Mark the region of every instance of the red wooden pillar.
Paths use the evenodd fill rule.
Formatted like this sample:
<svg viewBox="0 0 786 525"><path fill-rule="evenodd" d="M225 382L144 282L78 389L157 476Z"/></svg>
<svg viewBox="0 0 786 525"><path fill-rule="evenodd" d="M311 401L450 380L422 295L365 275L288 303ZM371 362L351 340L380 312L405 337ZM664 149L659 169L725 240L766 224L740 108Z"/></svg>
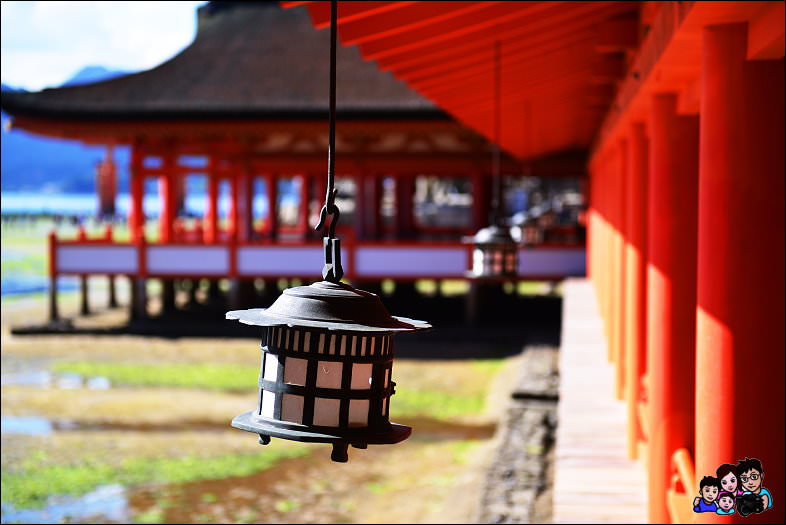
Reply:
<svg viewBox="0 0 786 525"><path fill-rule="evenodd" d="M227 212L226 233L229 240L236 242L238 231L238 202L239 194L238 179L234 164L231 164L231 175L227 179L229 183L230 195L229 204L229 208Z"/></svg>
<svg viewBox="0 0 786 525"><path fill-rule="evenodd" d="M171 152L167 151L164 155L163 162L163 169L164 173L159 177L159 242L164 243L173 241L173 224L176 217L176 196L174 164L174 158Z"/></svg>
<svg viewBox="0 0 786 525"><path fill-rule="evenodd" d="M235 237L238 242L247 242L251 239L251 235L253 223L252 211L253 193L253 187L251 174L249 166L243 165L238 165L237 170L233 179L233 199L235 202L234 208Z"/></svg>
<svg viewBox="0 0 786 525"><path fill-rule="evenodd" d="M409 174L401 174L396 179L396 203L397 225L400 235L404 238L409 238L413 236L415 223L414 218L415 175Z"/></svg>
<svg viewBox="0 0 786 525"><path fill-rule="evenodd" d="M618 340L621 288L620 276L621 270L621 246L619 216L620 198L619 189L621 185L621 170L619 169L620 157L622 153L621 148L613 148L613 153L610 159L608 169L608 178L609 182L607 190L609 199L607 216L609 233L609 252L610 264L608 308L608 333L607 337L609 358L610 362L615 363L615 396L618 397L618 386L616 380L616 368L618 361Z"/></svg>
<svg viewBox="0 0 786 525"><path fill-rule="evenodd" d="M139 242L144 236L144 229L145 221L143 205L144 193L143 153L138 145L135 145L132 150L130 172L130 196L131 200L129 214L129 229L132 242Z"/></svg>
<svg viewBox="0 0 786 525"><path fill-rule="evenodd" d="M96 170L96 186L98 193L99 199L98 216L103 217L114 216L116 211L115 204L117 189L117 185L116 168L113 156L113 147L110 143L107 148L104 160L99 163Z"/></svg>
<svg viewBox="0 0 786 525"><path fill-rule="evenodd" d="M615 296L615 329L612 335L614 342L615 366L615 397L621 400L625 398L625 373L627 365L625 351L625 337L626 311L625 298L627 285L625 276L626 262L626 252L628 243L626 227L626 188L628 184L627 178L628 148L627 140L623 139L618 142L616 163L614 167L616 182L614 189L615 203L614 223L616 241L615 254L616 266L615 279L616 283Z"/></svg>
<svg viewBox="0 0 786 525"><path fill-rule="evenodd" d="M310 193L311 179L309 175L305 173L301 173L298 178L299 182L299 213L298 222L301 238L304 239L308 236L309 228Z"/></svg>
<svg viewBox="0 0 786 525"><path fill-rule="evenodd" d="M359 240L365 240L368 234L367 221L366 215L368 204L365 189L365 182L366 174L361 170L354 176L355 188L355 193L354 224L355 238Z"/></svg>
<svg viewBox="0 0 786 525"><path fill-rule="evenodd" d="M473 203L473 226L476 231L489 225L491 205L490 200L490 178L481 173L476 173L471 176ZM398 191L400 178L396 178L397 200L399 192Z"/></svg>
<svg viewBox="0 0 786 525"><path fill-rule="evenodd" d="M696 411L696 477L713 474L717 466L750 457L761 460L764 471L763 486L773 494L774 507L754 517L757 523L782 523L784 519L784 394L784 140L784 60L746 61L747 35L745 24L706 27L702 38L701 123L699 198ZM752 519L732 517L732 521L742 522Z"/></svg>
<svg viewBox="0 0 786 525"><path fill-rule="evenodd" d="M206 206L204 230L204 242L209 244L217 242L218 234L218 199L219 179L218 175L215 171L215 159L212 155L208 161L207 201Z"/></svg>
<svg viewBox="0 0 786 525"><path fill-rule="evenodd" d="M601 154L598 168L599 180L597 195L598 195L598 212L597 216L599 228L598 249L598 300L604 335L608 337L608 306L607 301L609 285L608 280L608 276L610 272L608 254L609 250L608 237L608 223L607 219L608 215L607 203L608 199L608 178L606 152ZM610 354L607 349L607 358Z"/></svg>
<svg viewBox="0 0 786 525"><path fill-rule="evenodd" d="M322 232L318 232L312 229L317 225L322 207L324 206L325 200L327 183L325 177L321 175L318 175L314 177L315 186L314 184L314 195L313 195L311 211L312 220L310 224L310 229L314 234L317 239L322 236Z"/></svg>
<svg viewBox="0 0 786 525"><path fill-rule="evenodd" d="M695 335L698 156L698 116L677 116L675 95L654 95L651 108L647 232L647 350L649 429L648 461L649 501L649 517L651 522L669 522L665 490L670 486L671 456L676 449L684 447L692 449L694 442Z"/></svg>
<svg viewBox="0 0 786 525"><path fill-rule="evenodd" d="M363 234L365 238L374 239L379 236L381 224L381 207L380 203L381 193L381 177L373 173L367 173L361 178L362 188L361 198L363 202L362 206L363 214Z"/></svg>
<svg viewBox="0 0 786 525"><path fill-rule="evenodd" d="M277 205L278 197L278 182L276 174L270 174L266 176L266 190L268 214L267 225L268 233L271 239L276 239L278 234L278 209Z"/></svg>
<svg viewBox="0 0 786 525"><path fill-rule="evenodd" d="M628 456L634 460L638 455L638 443L642 440L643 435L638 416L638 406L641 396L641 378L644 372L646 360L646 198L648 167L648 148L644 123L633 123L628 134L627 178L625 198L627 204L625 218L627 238L625 260L625 349L626 374L625 378L628 432L627 446Z"/></svg>

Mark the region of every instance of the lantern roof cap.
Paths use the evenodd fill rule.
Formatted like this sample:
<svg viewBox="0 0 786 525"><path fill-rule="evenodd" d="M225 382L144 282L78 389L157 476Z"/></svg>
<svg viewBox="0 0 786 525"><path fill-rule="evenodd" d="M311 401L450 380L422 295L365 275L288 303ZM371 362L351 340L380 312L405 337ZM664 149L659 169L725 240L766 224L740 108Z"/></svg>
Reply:
<svg viewBox="0 0 786 525"><path fill-rule="evenodd" d="M481 229L472 237L465 238L465 242L476 244L515 244L515 241L512 237L509 228L495 225L491 225Z"/></svg>
<svg viewBox="0 0 786 525"><path fill-rule="evenodd" d="M230 311L226 313L226 318L239 321L246 324L262 326L282 326L314 328L333 330L378 332L405 332L431 329L431 325L427 322L390 315L382 302L376 294L356 289L346 284L321 281L307 286L303 286L286 289L270 307Z"/></svg>

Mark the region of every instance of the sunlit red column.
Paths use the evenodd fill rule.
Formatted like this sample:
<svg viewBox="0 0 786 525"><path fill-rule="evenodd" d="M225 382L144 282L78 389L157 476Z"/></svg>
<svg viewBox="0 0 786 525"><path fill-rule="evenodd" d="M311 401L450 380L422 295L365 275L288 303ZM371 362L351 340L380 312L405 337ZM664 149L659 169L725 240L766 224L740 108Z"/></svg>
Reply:
<svg viewBox="0 0 786 525"><path fill-rule="evenodd" d="M218 198L219 180L218 175L215 171L216 165L214 157L211 156L208 162L207 187L207 199L205 215L204 234L205 243L213 243L217 241L218 227Z"/></svg>
<svg viewBox="0 0 786 525"><path fill-rule="evenodd" d="M627 450L629 458L638 458L638 444L643 436L638 418L638 405L641 395L640 384L646 361L646 219L648 159L648 147L644 123L633 123L628 134L627 177L625 199L627 204L625 218L627 240L625 258L625 350L626 376L625 380L628 430Z"/></svg>
<svg viewBox="0 0 786 525"><path fill-rule="evenodd" d="M130 178L130 198L129 229L132 242L139 242L144 236L144 222L145 222L143 205L144 193L144 176L142 172L143 162L143 156L138 146L134 146L131 155Z"/></svg>
<svg viewBox="0 0 786 525"><path fill-rule="evenodd" d="M696 476L713 475L717 466L749 457L760 459L765 472L762 485L773 494L774 507L766 512L745 518L730 517L733 522L783 523L784 517L784 442L784 292L784 60L746 61L747 33L745 24L708 27L704 30L702 46L700 171L696 403Z"/></svg>
<svg viewBox="0 0 786 525"><path fill-rule="evenodd" d="M621 139L617 146L617 154L614 167L615 173L614 197L615 201L614 219L615 241L614 255L616 271L614 275L615 285L615 309L614 330L612 337L614 346L615 372L615 395L617 399L624 399L626 361L625 348L626 308L625 304L626 288L626 252L628 242L626 228L626 201L628 144L626 139Z"/></svg>
<svg viewBox="0 0 786 525"><path fill-rule="evenodd" d="M163 161L163 168L164 172L159 178L159 242L165 243L173 240L173 224L176 217L175 202L176 201L175 174L173 171L173 159L171 153L165 153Z"/></svg>
<svg viewBox="0 0 786 525"><path fill-rule="evenodd" d="M670 483L670 462L672 453L678 448L692 448L694 443L695 322L696 286L698 151L699 120L697 116L680 116L676 114L676 95L655 95L652 100L650 131L647 232L647 350L649 429L648 458L649 520L656 523L669 521L665 495Z"/></svg>
<svg viewBox="0 0 786 525"><path fill-rule="evenodd" d="M278 232L278 208L277 204L278 198L278 177L274 174L269 174L266 178L266 185L267 207L268 211L267 220L267 225L268 233L271 239L276 239Z"/></svg>

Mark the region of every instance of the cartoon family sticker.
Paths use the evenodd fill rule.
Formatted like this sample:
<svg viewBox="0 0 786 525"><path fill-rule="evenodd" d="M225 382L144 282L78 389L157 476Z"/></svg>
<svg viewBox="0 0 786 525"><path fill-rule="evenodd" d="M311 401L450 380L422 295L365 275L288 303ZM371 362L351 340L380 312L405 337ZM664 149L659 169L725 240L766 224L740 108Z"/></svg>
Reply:
<svg viewBox="0 0 786 525"><path fill-rule="evenodd" d="M771 493L763 485L764 472L761 462L755 458L746 458L735 464L722 464L716 470L716 476L704 476L699 484L699 496L693 499L693 512L713 512L720 515L729 515L737 513L744 517L754 513L762 513L773 506Z"/></svg>

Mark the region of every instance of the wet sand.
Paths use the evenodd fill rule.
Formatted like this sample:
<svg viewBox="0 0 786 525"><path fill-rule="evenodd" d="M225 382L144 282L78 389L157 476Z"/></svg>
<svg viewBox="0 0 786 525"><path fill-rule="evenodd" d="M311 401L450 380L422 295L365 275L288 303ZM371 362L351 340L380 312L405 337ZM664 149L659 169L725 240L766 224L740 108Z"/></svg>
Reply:
<svg viewBox="0 0 786 525"><path fill-rule="evenodd" d="M70 521L109 522L131 520L172 523L223 522L318 523L466 523L474 519L484 472L494 445L494 432L502 399L509 395L519 356L509 357L493 382L479 384L471 360L397 359L393 374L401 389L408 385L484 391L489 409L483 414L460 417L447 421L413 417L406 421L396 417L394 403L391 412L392 420L415 427L412 438L397 446L372 446L365 450L350 449L349 464L331 463L329 446L312 445L309 456L283 460L267 470L248 476L164 485L139 484L121 489L124 511L71 516ZM2 385L2 415L36 417L59 423L43 435L2 433L2 472L13 472L45 451L47 465L84 465L92 461L119 462L131 458L158 458L197 454L208 457L231 453L254 454L263 450L252 435L229 428L229 419L256 403L252 385L248 393L217 392L202 389L109 387L98 389L17 383ZM42 298L3 301L1 354L4 373L47 370L52 362L83 359L153 363L196 362L256 364L259 352L256 338L169 338L134 335L12 335L9 327L45 321L45 304ZM128 312L121 308L74 319L76 327L106 328L124 324ZM79 305L74 295L60 301L64 316L75 316ZM92 302L98 310L105 300L98 289ZM285 447L290 443L275 439L268 447ZM112 502L118 502L117 491L111 493Z"/></svg>

